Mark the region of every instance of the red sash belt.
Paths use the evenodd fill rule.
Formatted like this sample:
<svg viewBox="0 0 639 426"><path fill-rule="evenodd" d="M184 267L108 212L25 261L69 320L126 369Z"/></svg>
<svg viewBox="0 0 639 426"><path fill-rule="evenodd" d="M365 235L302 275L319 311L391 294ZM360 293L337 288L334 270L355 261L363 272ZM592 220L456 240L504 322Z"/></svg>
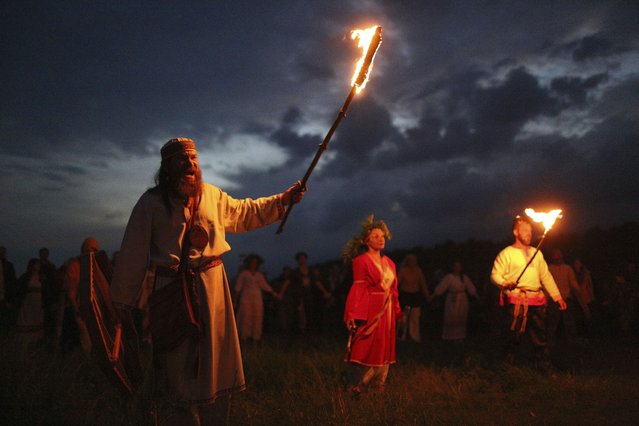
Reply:
<svg viewBox="0 0 639 426"><path fill-rule="evenodd" d="M535 293L526 293L527 304L530 306L541 306L546 304L546 298L542 291ZM508 294L508 303L515 305L519 301L521 301L521 294L514 294L510 293L512 294Z"/></svg>
<svg viewBox="0 0 639 426"><path fill-rule="evenodd" d="M521 325L518 331L519 334L524 333L526 328L528 316L528 306L541 306L546 304L546 299L543 292L533 292L531 293L521 290L518 292L508 294L508 302L514 305L513 318L510 330L515 331L519 317L521 316Z"/></svg>

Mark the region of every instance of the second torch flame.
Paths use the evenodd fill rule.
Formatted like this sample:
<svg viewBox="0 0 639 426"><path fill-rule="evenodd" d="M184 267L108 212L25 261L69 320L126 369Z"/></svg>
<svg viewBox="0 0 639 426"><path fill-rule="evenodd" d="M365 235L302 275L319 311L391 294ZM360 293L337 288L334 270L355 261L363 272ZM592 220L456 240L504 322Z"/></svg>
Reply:
<svg viewBox="0 0 639 426"><path fill-rule="evenodd" d="M542 222L545 228L544 234L550 230L554 224L557 218L561 218L562 209L557 209L553 210L547 213L543 212L536 212L533 208L528 208L524 211L530 218L536 222Z"/></svg>
<svg viewBox="0 0 639 426"><path fill-rule="evenodd" d="M358 48L362 49L362 54L356 65L355 71L352 78L351 86L356 86L356 92L360 93L366 86L375 55L381 43L381 37L382 27L376 25L365 29L356 29L351 32L351 37L353 40L358 39Z"/></svg>

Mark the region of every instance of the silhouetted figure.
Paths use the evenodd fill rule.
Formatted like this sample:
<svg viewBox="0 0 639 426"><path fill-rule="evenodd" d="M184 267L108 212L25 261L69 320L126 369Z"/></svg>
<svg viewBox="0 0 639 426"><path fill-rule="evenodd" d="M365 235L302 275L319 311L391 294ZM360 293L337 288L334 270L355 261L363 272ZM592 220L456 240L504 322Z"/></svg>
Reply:
<svg viewBox="0 0 639 426"><path fill-rule="evenodd" d="M321 333L323 329L324 317L327 302L332 298L332 293L326 289L325 281L322 276L321 271L318 267L313 267L311 270L311 296L310 305L307 309L309 313L308 318L308 330L314 333Z"/></svg>
<svg viewBox="0 0 639 426"><path fill-rule="evenodd" d="M312 301L312 280L310 268L308 264L308 256L306 252L300 251L295 254L295 259L299 265L293 271L291 292L296 304L296 331L302 334L307 333L310 312Z"/></svg>
<svg viewBox="0 0 639 426"><path fill-rule="evenodd" d="M5 247L0 247L0 336L6 336L15 324L15 316L17 312L18 294L17 279L13 263L7 260L7 251Z"/></svg>
<svg viewBox="0 0 639 426"><path fill-rule="evenodd" d="M19 283L20 305L15 329L18 339L29 343L34 343L40 341L43 337L43 333L44 315L42 299L42 284L40 274L41 265L40 260L36 258L29 259L27 270L19 279Z"/></svg>
<svg viewBox="0 0 639 426"><path fill-rule="evenodd" d="M56 330L56 322L59 310L63 308L60 305L60 294L62 290L59 282L56 278L56 267L49 259L49 251L46 247L39 250L40 270L40 277L42 285L42 298L44 313L44 336L47 343L50 347L55 347L58 342L58 338Z"/></svg>
<svg viewBox="0 0 639 426"><path fill-rule="evenodd" d="M548 305L548 333L549 343L552 345L558 337L562 336L569 342L574 342L577 336L576 321L579 304L580 293L579 286L574 271L571 266L564 262L563 252L559 249L553 249L551 252L551 262L548 266L563 299L567 305L567 309L560 311L556 305Z"/></svg>
<svg viewBox="0 0 639 426"><path fill-rule="evenodd" d="M280 302L277 306L277 320L280 331L289 334L296 328L296 311L298 303L293 286L293 270L289 267L284 267L280 276L276 281L275 288L277 289L278 297L277 297Z"/></svg>
<svg viewBox="0 0 639 426"><path fill-rule="evenodd" d="M466 337L467 324L469 308L469 296L478 299L477 290L468 276L464 274L461 261L454 260L451 273L445 275L435 289L432 297L445 296L443 325L442 332L442 339L449 341L463 341Z"/></svg>
<svg viewBox="0 0 639 426"><path fill-rule="evenodd" d="M637 301L639 297L639 284L637 276L636 265L632 262L627 262L615 275L611 287L612 307L617 319L617 324L622 336L627 337L631 334L636 323Z"/></svg>
<svg viewBox="0 0 639 426"><path fill-rule="evenodd" d="M595 296L591 272L583 263L580 258L575 258L573 262L573 267L579 288L579 303L582 309L582 315L579 320L579 327L581 330L581 335L586 338L590 337L591 333L593 318L596 314L597 308L594 303L596 299Z"/></svg>
<svg viewBox="0 0 639 426"><path fill-rule="evenodd" d="M81 277L80 272L80 262L79 257L72 257L64 264L64 290L66 295L62 326L61 345L63 353L69 353L79 346L88 354L91 350L91 340L85 323L81 315L79 304L79 289ZM92 237L88 237L82 242L80 253L85 254L92 252L98 252L100 249L98 241Z"/></svg>
<svg viewBox="0 0 639 426"><path fill-rule="evenodd" d="M398 272L398 282L399 298L403 313L406 318L406 323L400 329L400 340L406 340L407 337L414 342L421 342L421 312L425 302L430 297L428 286L422 270L418 264L416 255L408 254L404 260Z"/></svg>

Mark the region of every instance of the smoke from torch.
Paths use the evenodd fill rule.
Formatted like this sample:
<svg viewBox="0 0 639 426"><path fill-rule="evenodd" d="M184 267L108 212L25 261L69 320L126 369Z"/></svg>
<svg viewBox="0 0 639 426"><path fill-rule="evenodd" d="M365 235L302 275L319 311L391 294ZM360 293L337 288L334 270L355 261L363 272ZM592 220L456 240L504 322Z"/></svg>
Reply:
<svg viewBox="0 0 639 426"><path fill-rule="evenodd" d="M323 141L318 147L316 154L301 181L301 187L305 189L307 181L318 162L322 154L326 149L334 133L341 121L346 116L346 112L352 100L356 93L360 93L364 88L367 82L376 52L381 44L382 38L382 26L373 26L363 30L358 29L351 32L351 39L359 38L358 47L363 50L362 55L357 63L351 84L351 89L342 107ZM284 215L276 232L278 235L282 232L285 224L294 205L291 201Z"/></svg>

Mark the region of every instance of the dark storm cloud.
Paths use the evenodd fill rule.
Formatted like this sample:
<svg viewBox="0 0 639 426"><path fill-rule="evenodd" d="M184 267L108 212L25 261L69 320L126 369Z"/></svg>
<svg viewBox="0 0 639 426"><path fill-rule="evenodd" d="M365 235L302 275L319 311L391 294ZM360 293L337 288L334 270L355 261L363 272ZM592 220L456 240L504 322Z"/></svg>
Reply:
<svg viewBox="0 0 639 426"><path fill-rule="evenodd" d="M636 210L633 194L639 193L639 182L633 178L633 170L639 159L639 151L636 147L636 142L639 138L638 121L614 115L596 126L583 136L567 138L556 136L538 137L519 145L518 150L508 157L509 163L517 166L509 173L510 177L498 186L503 194L519 194L522 203L549 207L553 205L563 208L571 225L578 228L588 226L589 221L595 220L603 222L613 217L626 217L632 220L636 215L631 212Z"/></svg>
<svg viewBox="0 0 639 426"><path fill-rule="evenodd" d="M2 132L9 138L27 137L36 142L21 150L3 144L1 150L18 155L36 155L39 150L53 144L62 145L75 140L109 140L125 150L141 154L148 153L149 138L187 134L200 140L216 130L215 122L233 124L232 120L241 115L234 103L239 97L263 92L264 79L275 85L286 84L285 73L276 74L274 66L279 63L279 70L285 70L292 51L272 48L278 44L290 49L305 50L304 44L292 38L289 44L283 42L283 34L293 32L296 24L282 15L280 9L256 4L252 7L201 4L191 7L169 2L151 6L104 4L96 5L83 2L43 3L10 3L3 31L3 56L8 65L2 86L4 123ZM322 65L318 60L313 77L306 73L305 78L330 77L328 69L318 72ZM313 55L301 64L308 72ZM269 26L260 24L271 19Z"/></svg>
<svg viewBox="0 0 639 426"><path fill-rule="evenodd" d="M568 53L575 62L582 64L597 60L613 58L618 55L637 49L638 45L637 37L639 33L636 16L639 16L639 4L634 1L615 1L611 2L593 2L593 9L584 14L594 22L598 22L599 29L587 34L572 38L567 41L558 42L552 49L556 54L563 55ZM553 45L561 38L548 40L549 45Z"/></svg>
<svg viewBox="0 0 639 426"><path fill-rule="evenodd" d="M634 118L619 116L612 116L600 124L591 132L583 137L585 143L595 144L596 149L589 161L582 162L581 176L590 196L604 203L631 203L630 198L635 198L639 191L639 180L633 177L639 162L639 150L636 145L639 140L639 122Z"/></svg>
<svg viewBox="0 0 639 426"><path fill-rule="evenodd" d="M370 157L375 150L380 147L385 140L391 139L396 136L396 132L392 124L390 114L386 108L380 104L372 97L365 97L357 99L352 109L347 112L347 116L340 126L336 139L335 148L339 154L350 158L362 159L363 160Z"/></svg>
<svg viewBox="0 0 639 426"><path fill-rule="evenodd" d="M41 176L47 180L52 182L61 184L66 185L68 185L72 183L72 181L69 177L69 176L65 174L52 171L45 171L43 172L42 172L40 176Z"/></svg>
<svg viewBox="0 0 639 426"><path fill-rule="evenodd" d="M38 190L49 193L56 193L63 194L66 188L66 185L39 185L37 186Z"/></svg>
<svg viewBox="0 0 639 426"><path fill-rule="evenodd" d="M606 57L613 53L613 43L601 34L596 34L594 35L587 36L578 41L572 55L573 59L578 62L597 57Z"/></svg>
<svg viewBox="0 0 639 426"><path fill-rule="evenodd" d="M335 73L332 67L328 65L330 63L324 59L326 58L320 58L315 55L310 55L310 57L306 57L300 56L295 59L293 65L297 75L304 81L313 81L311 80L327 81L335 77Z"/></svg>
<svg viewBox="0 0 639 426"><path fill-rule="evenodd" d="M524 122L541 114L550 115L554 114L555 101L549 95L546 89L541 87L536 77L532 75L522 66L509 72L504 83L498 86L484 89L480 88L476 89L471 100L478 133L486 132L486 137L482 142L482 148L490 149L492 144L508 142L514 136Z"/></svg>
<svg viewBox="0 0 639 426"><path fill-rule="evenodd" d="M395 151L390 154L392 159L391 163L400 166L404 164L423 161L439 161L461 157L469 157L482 158L511 150L514 139L526 122L540 116L557 114L557 101L548 90L540 85L538 79L522 66L509 71L502 83L488 87L480 87L478 80L487 73L473 68L443 82L428 91L445 93L445 98L441 103L441 112L427 110L416 127L408 130L405 137L398 140ZM594 81L588 83L580 82L582 90L586 90L583 86L590 88L596 85Z"/></svg>
<svg viewBox="0 0 639 426"><path fill-rule="evenodd" d="M83 167L67 164L63 164L58 166L46 166L42 169L38 171L32 170L32 172L35 172L36 177L44 179L46 183L42 184L41 187L48 187L52 182L54 188L63 189L63 188L78 187L83 181L79 178L87 178L89 175L87 170Z"/></svg>
<svg viewBox="0 0 639 426"><path fill-rule="evenodd" d="M112 222L118 220L125 219L129 216L129 212L117 211L111 211L113 212L108 212L103 216L103 220L107 222Z"/></svg>
<svg viewBox="0 0 639 426"><path fill-rule="evenodd" d="M341 192L332 193L329 201L330 205L323 209L318 221L318 228L327 232L351 232L354 234L359 230L352 224L372 212L379 214L383 214L382 210L385 206L379 203L371 204L371 201L379 199L379 194L373 185L362 185L356 180L348 183ZM347 215L343 214L348 211Z"/></svg>
<svg viewBox="0 0 639 426"><path fill-rule="evenodd" d="M367 167L371 164L377 150L381 148L385 141L398 140L399 134L392 124L390 114L386 108L377 102L371 97L357 97L352 104L352 109L347 110L347 115L341 122L329 143L329 150L337 154L336 159L330 164L328 173L332 175L347 176ZM290 162L296 162L315 154L317 147L325 137L314 135L300 134L296 129L303 119L303 115L299 108L291 107L286 112L278 128L269 135L269 139L286 149L291 155ZM333 122L326 128L327 133Z"/></svg>
<svg viewBox="0 0 639 426"><path fill-rule="evenodd" d="M85 168L73 165L63 165L60 167L60 171L61 171L68 174L77 176L81 175L85 175L87 174L87 170Z"/></svg>
<svg viewBox="0 0 639 426"><path fill-rule="evenodd" d="M409 130L406 137L402 142L393 158L395 164L404 164L412 162L419 162L428 159L440 159L447 158L453 154L451 145L446 145L442 143L440 133L444 124L439 117L429 116L425 116L420 119L417 127Z"/></svg>
<svg viewBox="0 0 639 426"><path fill-rule="evenodd" d="M587 93L609 79L607 73L599 73L586 78L566 76L554 78L551 82L551 88L555 93L564 98L569 103L573 103L579 105L585 104Z"/></svg>
<svg viewBox="0 0 639 426"><path fill-rule="evenodd" d="M279 128L274 131L270 134L269 139L286 149L291 155L290 161L294 162L306 157L314 151L311 150L323 141L317 136L309 135L300 135L296 130L296 126L302 123L302 113L299 108L291 107L286 112L283 117Z"/></svg>
<svg viewBox="0 0 639 426"><path fill-rule="evenodd" d="M336 154L336 158L328 167L327 174L345 177L351 176L362 170L367 170L371 168L380 170L384 169L389 170L393 169L394 165L386 161L385 145L389 144L392 148L402 137L392 123L389 111L372 97L366 97L358 100L349 112L338 130L331 148Z"/></svg>
<svg viewBox="0 0 639 426"><path fill-rule="evenodd" d="M639 3L632 1L618 1L614 2L606 2L602 4L599 18L601 22L601 31L586 35L569 42L566 46L572 50L572 57L574 61L579 63L609 57L627 52L637 48L637 37L639 33L639 28L637 24L637 16L639 16Z"/></svg>

